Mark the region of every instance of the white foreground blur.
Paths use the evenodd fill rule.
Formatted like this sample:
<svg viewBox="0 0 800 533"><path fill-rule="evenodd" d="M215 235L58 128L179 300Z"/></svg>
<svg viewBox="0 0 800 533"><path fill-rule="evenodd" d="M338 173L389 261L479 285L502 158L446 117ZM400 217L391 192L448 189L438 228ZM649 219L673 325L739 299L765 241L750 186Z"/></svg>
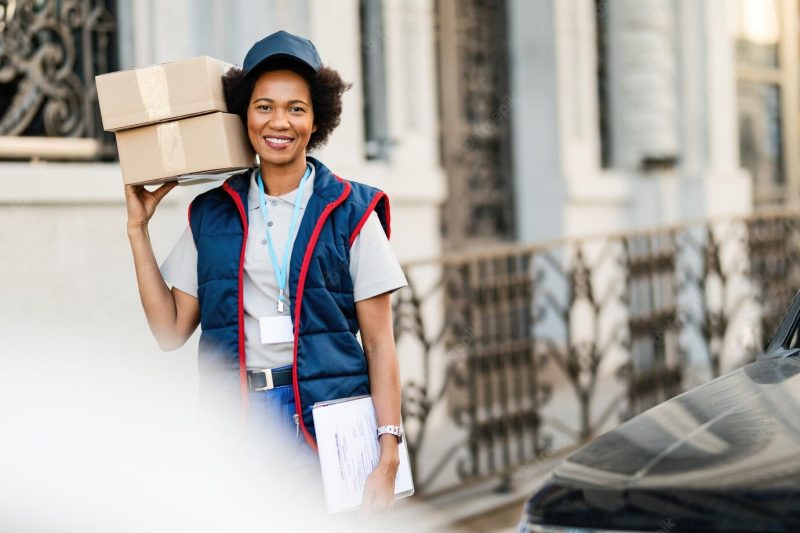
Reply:
<svg viewBox="0 0 800 533"><path fill-rule="evenodd" d="M379 523L381 530L418 530L413 524L388 521L377 515L362 523L354 514L331 516L309 501L308 491L299 480L274 475L272 466L281 463L279 446L251 441L238 426L238 414L231 413L230 422L212 427L200 421L194 406L153 376L102 366L102 357L49 357L48 365L30 365L3 354L0 367L0 531L32 531L131 532L162 531L312 531L324 526L325 531L370 531Z"/></svg>

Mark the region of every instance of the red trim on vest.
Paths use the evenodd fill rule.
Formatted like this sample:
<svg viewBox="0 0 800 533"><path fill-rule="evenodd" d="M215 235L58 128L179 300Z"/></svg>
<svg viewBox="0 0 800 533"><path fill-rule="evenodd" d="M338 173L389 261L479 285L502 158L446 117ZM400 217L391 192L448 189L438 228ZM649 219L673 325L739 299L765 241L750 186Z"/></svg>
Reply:
<svg viewBox="0 0 800 533"><path fill-rule="evenodd" d="M358 235L371 214L375 209L378 203L383 199L385 204L386 226L385 231L388 240L391 232L390 227L390 214L388 196L382 191L376 194L371 201L366 210L350 237L349 244L351 248Z"/></svg>
<svg viewBox="0 0 800 533"><path fill-rule="evenodd" d="M187 210L187 216L189 224L191 225L191 214L192 206L193 202L190 202L190 203Z"/></svg>
<svg viewBox="0 0 800 533"><path fill-rule="evenodd" d="M245 340L244 327L243 287L245 251L248 233L248 226L247 219L243 204L237 192L226 182L221 186L232 198L238 209L242 220L243 230L243 240L240 255L240 259L238 277L238 336L239 358L240 390L241 388L243 414L247 413L248 405L248 388L246 374Z"/></svg>
<svg viewBox="0 0 800 533"><path fill-rule="evenodd" d="M388 240L391 238L391 214L390 203L388 197L389 196L385 196L385 211L386 227L385 232Z"/></svg>
<svg viewBox="0 0 800 533"><path fill-rule="evenodd" d="M325 207L316 223L304 255L296 291L296 304L294 324L294 341L292 374L293 372L293 388L297 415L305 440L316 453L317 445L304 423L300 398L297 371L297 356L300 321L305 282L312 255L323 226L332 211L344 201L350 193L351 187L348 182L334 175L336 179L343 183L345 187L341 195Z"/></svg>

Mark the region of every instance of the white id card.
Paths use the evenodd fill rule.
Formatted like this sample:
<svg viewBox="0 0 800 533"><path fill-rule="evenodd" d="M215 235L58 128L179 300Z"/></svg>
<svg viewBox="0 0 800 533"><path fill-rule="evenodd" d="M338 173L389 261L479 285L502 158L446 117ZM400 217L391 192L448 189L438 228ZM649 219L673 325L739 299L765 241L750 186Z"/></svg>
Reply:
<svg viewBox="0 0 800 533"><path fill-rule="evenodd" d="M263 317L259 317L260 333L262 345L263 344L293 343L294 338L292 321L290 315L279 315L281 316Z"/></svg>

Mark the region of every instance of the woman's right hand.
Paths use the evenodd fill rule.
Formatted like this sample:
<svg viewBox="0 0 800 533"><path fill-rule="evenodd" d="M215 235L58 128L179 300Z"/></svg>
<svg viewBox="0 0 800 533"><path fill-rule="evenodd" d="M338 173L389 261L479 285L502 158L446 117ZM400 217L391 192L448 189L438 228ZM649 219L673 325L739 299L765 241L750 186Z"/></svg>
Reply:
<svg viewBox="0 0 800 533"><path fill-rule="evenodd" d="M144 186L140 185L125 185L125 191L128 219L128 227L145 227L154 213L157 206L164 196L178 184L176 180L164 184L152 192L146 190Z"/></svg>

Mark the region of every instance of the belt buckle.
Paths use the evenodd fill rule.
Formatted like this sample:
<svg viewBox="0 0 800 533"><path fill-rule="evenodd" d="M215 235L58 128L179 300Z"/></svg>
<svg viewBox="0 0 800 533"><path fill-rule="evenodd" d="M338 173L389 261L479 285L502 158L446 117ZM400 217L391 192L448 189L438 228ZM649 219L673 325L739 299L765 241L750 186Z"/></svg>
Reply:
<svg viewBox="0 0 800 533"><path fill-rule="evenodd" d="M274 385L272 373L272 369L262 369L260 370L251 370L252 373L260 372L265 374L266 384L264 387L257 387L253 389L255 392L259 392L273 389Z"/></svg>

